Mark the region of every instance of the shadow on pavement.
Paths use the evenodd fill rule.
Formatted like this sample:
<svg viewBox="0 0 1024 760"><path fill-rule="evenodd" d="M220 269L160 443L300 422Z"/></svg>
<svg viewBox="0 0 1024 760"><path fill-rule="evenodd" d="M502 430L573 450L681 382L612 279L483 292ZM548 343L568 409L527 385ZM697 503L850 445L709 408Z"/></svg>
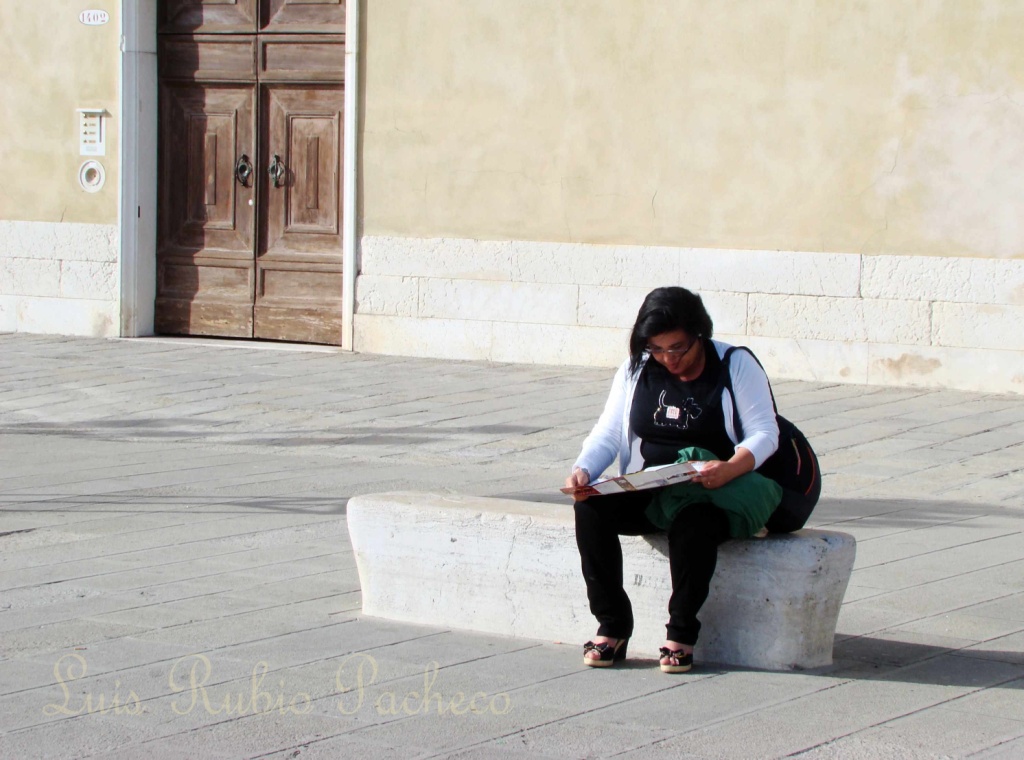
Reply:
<svg viewBox="0 0 1024 760"><path fill-rule="evenodd" d="M331 427L326 430L302 428L247 427L236 420L198 419L194 417L181 418L107 419L54 423L38 421L0 425L0 434L25 435L56 435L113 442L128 442L147 439L164 441L201 439L203 443L229 442L233 445L247 445L294 447L312 447L358 445L413 445L429 443L460 435L511 437L535 434L542 431L545 427L504 424L476 425L447 425L435 423L394 427L380 425Z"/></svg>
<svg viewBox="0 0 1024 760"><path fill-rule="evenodd" d="M0 510L6 514L50 512L133 514L169 514L182 513L240 515L260 511L268 513L278 513L344 516L347 512L348 497L322 497L303 495L292 497L278 496L252 497L168 495L149 495L132 491L124 494L103 494L88 496L61 494L0 494Z"/></svg>

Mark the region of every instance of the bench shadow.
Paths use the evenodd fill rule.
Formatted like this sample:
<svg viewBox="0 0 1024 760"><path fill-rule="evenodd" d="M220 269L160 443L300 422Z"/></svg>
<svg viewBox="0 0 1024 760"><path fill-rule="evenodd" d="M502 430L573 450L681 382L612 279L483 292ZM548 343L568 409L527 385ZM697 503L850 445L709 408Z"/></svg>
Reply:
<svg viewBox="0 0 1024 760"><path fill-rule="evenodd" d="M738 672L785 674L825 677L836 680L884 682L982 689L1000 688L1017 691L1024 690L1024 652L1013 650L976 650L951 648L863 636L846 638L837 636L832 665L810 669L795 669L788 671L768 671L700 660L698 651L693 675L712 676ZM658 661L655 656L630 657L625 665L626 669L647 670L657 667Z"/></svg>
<svg viewBox="0 0 1024 760"><path fill-rule="evenodd" d="M858 527L912 529L932 527L940 524L955 522L964 528L970 527L970 519L996 513L1004 513L1010 505L974 502L958 499L867 498L845 498L823 497L808 520L807 527L856 533Z"/></svg>
<svg viewBox="0 0 1024 760"><path fill-rule="evenodd" d="M870 636L847 636L837 635L833 652L834 659L838 664L830 667L841 668L855 667L859 664L872 666L879 669L912 667L948 655L956 656L970 663L984 662L994 666L1008 666L1018 673L1018 677L1024 678L1024 651L1012 650L980 649L949 647Z"/></svg>
<svg viewBox="0 0 1024 760"><path fill-rule="evenodd" d="M1007 649L989 649L954 648L866 636L845 638L836 637L833 665L804 672L809 674L843 679L944 686L974 689L993 688L1024 690L1024 652Z"/></svg>
<svg viewBox="0 0 1024 760"><path fill-rule="evenodd" d="M779 676L821 677L841 681L866 681L953 687L972 689L1007 689L1017 691L1024 690L1024 652L1009 650L973 651L867 637L837 637L833 665L810 669L767 670L731 665L703 660L698 649L693 670L689 673L662 677L679 679L679 685L686 685L688 677L711 677L743 672ZM651 654L630 654L626 661L615 665L616 670L627 670L645 674L658 669L658 657Z"/></svg>

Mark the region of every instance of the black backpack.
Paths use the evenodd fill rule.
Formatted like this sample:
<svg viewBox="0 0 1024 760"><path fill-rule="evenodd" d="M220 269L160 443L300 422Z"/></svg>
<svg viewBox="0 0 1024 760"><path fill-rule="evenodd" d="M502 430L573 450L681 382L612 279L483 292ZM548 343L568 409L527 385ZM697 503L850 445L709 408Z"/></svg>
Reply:
<svg viewBox="0 0 1024 760"><path fill-rule="evenodd" d="M783 500L768 524L769 529L779 532L786 532L799 529L805 523L820 495L821 479L817 458L805 435L789 420L778 414L776 401L768 383L779 429L779 448L756 471L779 484L784 490ZM763 370L761 363L748 347L729 347L722 358L723 386L728 388L733 400L733 419L734 429L739 439L743 438L742 426L732 385L729 363L732 352L739 350L747 352Z"/></svg>

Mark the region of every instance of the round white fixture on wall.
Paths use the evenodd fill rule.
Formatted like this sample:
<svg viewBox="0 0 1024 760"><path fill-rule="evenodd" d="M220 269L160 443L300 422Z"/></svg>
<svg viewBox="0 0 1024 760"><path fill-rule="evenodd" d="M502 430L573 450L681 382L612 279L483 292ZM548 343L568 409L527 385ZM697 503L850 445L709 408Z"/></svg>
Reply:
<svg viewBox="0 0 1024 760"><path fill-rule="evenodd" d="M83 163L80 168L78 177L79 183L84 190L91 193L98 192L103 186L105 182L105 172L103 166L98 161L90 160Z"/></svg>

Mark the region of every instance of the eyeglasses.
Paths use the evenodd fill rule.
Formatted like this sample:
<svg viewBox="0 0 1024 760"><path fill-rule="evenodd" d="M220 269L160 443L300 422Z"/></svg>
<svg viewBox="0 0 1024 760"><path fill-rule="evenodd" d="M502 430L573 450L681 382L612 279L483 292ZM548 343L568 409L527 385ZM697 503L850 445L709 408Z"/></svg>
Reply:
<svg viewBox="0 0 1024 760"><path fill-rule="evenodd" d="M699 342L699 338L695 338L686 348L674 348L664 349L656 347L647 346L645 350L652 355L656 355L673 356L681 358L691 351L695 345Z"/></svg>

